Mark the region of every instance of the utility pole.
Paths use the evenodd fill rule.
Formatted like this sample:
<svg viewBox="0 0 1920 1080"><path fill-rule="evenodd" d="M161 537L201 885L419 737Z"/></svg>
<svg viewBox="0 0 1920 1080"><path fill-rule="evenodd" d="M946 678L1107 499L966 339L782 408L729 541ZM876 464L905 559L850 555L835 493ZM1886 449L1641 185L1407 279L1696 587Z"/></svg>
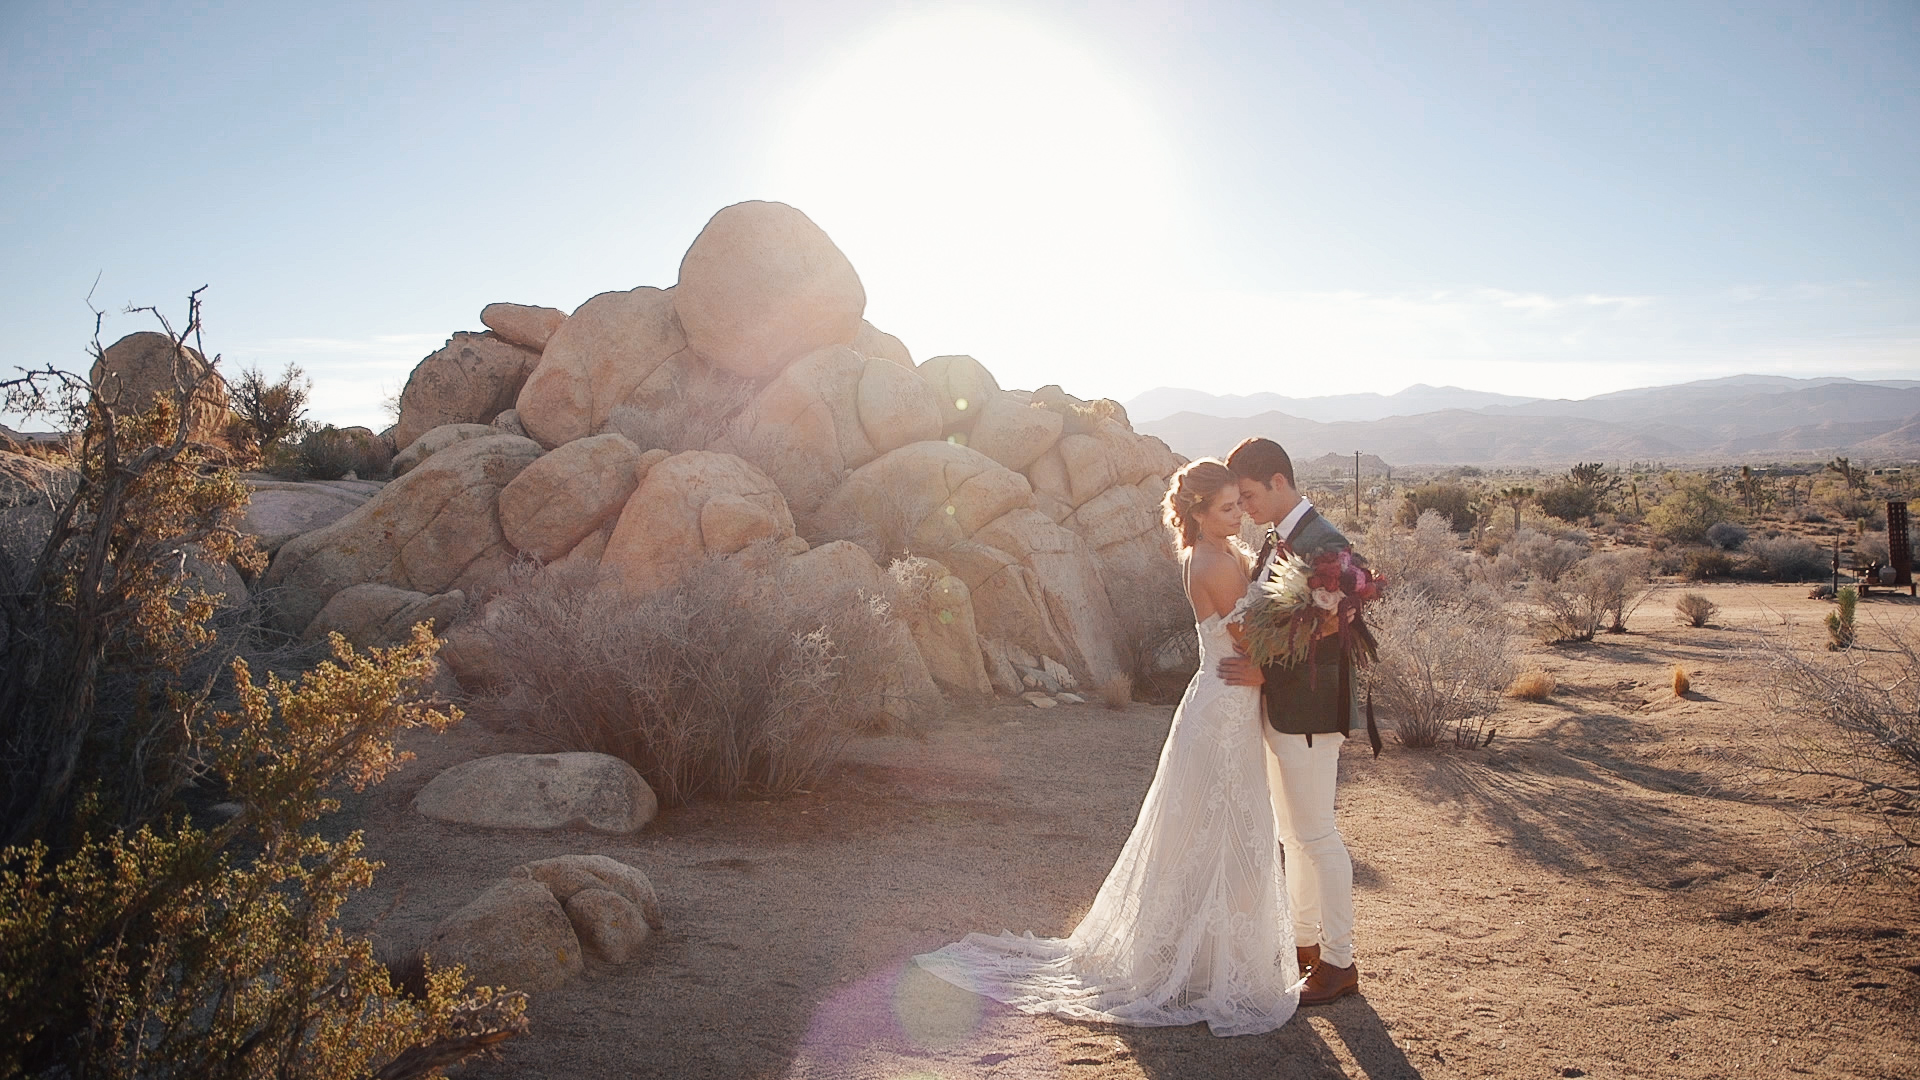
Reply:
<svg viewBox="0 0 1920 1080"><path fill-rule="evenodd" d="M1357 520L1361 515L1360 472L1360 463L1361 453L1357 449L1354 454L1354 483L1355 515Z"/></svg>

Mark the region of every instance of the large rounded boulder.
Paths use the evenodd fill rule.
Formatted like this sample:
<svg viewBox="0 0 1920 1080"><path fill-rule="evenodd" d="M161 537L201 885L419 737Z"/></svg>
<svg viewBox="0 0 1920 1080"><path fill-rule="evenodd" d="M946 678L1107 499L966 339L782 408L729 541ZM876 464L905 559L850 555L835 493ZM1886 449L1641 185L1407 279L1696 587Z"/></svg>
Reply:
<svg viewBox="0 0 1920 1080"><path fill-rule="evenodd" d="M723 208L706 225L683 258L673 301L689 345L709 363L746 378L766 378L819 347L853 342L861 329L866 297L857 272L827 234L801 212L783 203L750 201Z"/></svg>
<svg viewBox="0 0 1920 1080"><path fill-rule="evenodd" d="M878 456L865 434L858 411L859 390L869 362L848 346L832 346L815 351L785 369L768 383L709 448L739 456L755 465L776 483L795 513L806 515L843 481L847 473Z"/></svg>
<svg viewBox="0 0 1920 1080"><path fill-rule="evenodd" d="M619 513L636 487L642 474L642 451L622 435L610 433L571 441L541 457L520 473L500 492L499 513L503 533L514 548L548 562L560 558Z"/></svg>
<svg viewBox="0 0 1920 1080"><path fill-rule="evenodd" d="M513 561L513 552L500 528L497 511L498 492L541 455L540 446L530 440L505 434L465 441L440 452L382 489L377 496L328 527L298 537L282 547L263 579L264 586L277 591L274 619L281 628L298 634L336 593L352 585L373 582L433 595L458 588L470 594L495 582Z"/></svg>
<svg viewBox="0 0 1920 1080"><path fill-rule="evenodd" d="M810 520L810 537L853 540L880 561L905 551L941 552L972 535L975 530L1011 510L1031 506L1032 494L1026 478L972 449L949 441L915 443L890 452L852 473L844 484L827 498Z"/></svg>
<svg viewBox="0 0 1920 1080"><path fill-rule="evenodd" d="M600 560L622 585L636 592L647 592L677 582L691 567L710 555L731 555L760 540L780 542L796 539L793 518L783 495L771 479L738 456L706 451L688 451L668 457L648 470L622 511Z"/></svg>
<svg viewBox="0 0 1920 1080"><path fill-rule="evenodd" d="M416 366L400 396L400 413L392 434L394 449L403 450L428 431L446 424L486 424L503 411L513 408L523 385L541 356L538 352L511 344L492 333L479 334L456 332L444 347L426 357Z"/></svg>
<svg viewBox="0 0 1920 1080"><path fill-rule="evenodd" d="M938 439L941 431L941 416L938 403L930 387L913 369L882 358L868 358L857 391L857 405L861 426L876 454L883 454L911 443Z"/></svg>
<svg viewBox="0 0 1920 1080"><path fill-rule="evenodd" d="M552 335L566 319L566 313L553 308L507 303L492 303L482 309L480 316L481 322L503 340L539 353L543 351Z"/></svg>
<svg viewBox="0 0 1920 1080"><path fill-rule="evenodd" d="M934 393L942 418L942 430L946 432L964 432L971 429L989 400L1000 391L997 380L979 361L967 355L945 355L934 357L921 364L916 370Z"/></svg>
<svg viewBox="0 0 1920 1080"><path fill-rule="evenodd" d="M554 330L537 365L521 389L516 405L517 419L532 438L549 448L607 430L614 409L667 389L648 381L687 346L670 290L644 287L625 292L605 292L588 300Z"/></svg>
<svg viewBox="0 0 1920 1080"><path fill-rule="evenodd" d="M196 350L184 345L175 345L167 335L155 332L139 332L125 336L104 350L91 368L90 383L101 399L128 411L143 412L153 407L156 394L172 402L178 394L192 388L188 439L202 443L223 444L229 416L229 393L226 383Z"/></svg>

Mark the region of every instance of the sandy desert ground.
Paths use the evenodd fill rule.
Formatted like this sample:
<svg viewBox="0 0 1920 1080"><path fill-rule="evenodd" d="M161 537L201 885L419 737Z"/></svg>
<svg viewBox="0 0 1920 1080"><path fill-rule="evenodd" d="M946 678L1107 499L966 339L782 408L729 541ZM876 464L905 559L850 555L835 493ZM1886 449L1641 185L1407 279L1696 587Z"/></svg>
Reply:
<svg viewBox="0 0 1920 1080"><path fill-rule="evenodd" d="M983 707L929 721L911 735L863 738L827 781L788 799L699 804L669 811L633 838L500 832L437 825L409 811L410 798L438 768L484 753L533 748L475 725L410 742L421 759L349 806L341 824L363 828L386 869L349 916L394 949L419 943L430 926L522 861L570 852L600 852L644 868L661 892L668 925L638 961L536 996L530 1036L460 1073L469 1077L1119 1078L1920 1077L1920 896L1884 884L1789 896L1765 889L1769 875L1793 862L1801 835L1783 787L1746 789L1720 783L1720 751L1758 737L1763 668L1748 651L1767 633L1817 649L1828 605L1807 599L1805 587L1744 585L1702 588L1723 608L1715 626L1693 630L1673 623L1670 590L1637 610L1626 634L1575 647L1528 646L1529 660L1555 672L1561 689L1546 703L1504 705L1490 747L1414 752L1393 744L1377 760L1353 742L1344 757L1340 820L1355 857L1363 995L1311 1009L1271 1034L1219 1040L1202 1028L1132 1029L1027 1017L930 979L908 959L972 930L1065 933L1088 904L1131 825L1170 721L1171 707ZM1920 602L1876 598L1861 605L1867 642L1920 631ZM1854 793L1823 781L1796 791L1843 816ZM1676 700L1668 682L1676 661L1692 673L1692 693Z"/></svg>

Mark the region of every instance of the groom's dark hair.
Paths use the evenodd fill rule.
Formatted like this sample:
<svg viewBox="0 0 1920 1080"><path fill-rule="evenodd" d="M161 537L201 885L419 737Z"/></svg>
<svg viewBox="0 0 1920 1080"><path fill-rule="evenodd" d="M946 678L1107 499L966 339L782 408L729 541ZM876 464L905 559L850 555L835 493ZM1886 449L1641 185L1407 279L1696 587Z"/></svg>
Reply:
<svg viewBox="0 0 1920 1080"><path fill-rule="evenodd" d="M1275 474L1283 475L1290 485L1295 485L1295 475L1290 456L1277 442L1261 437L1250 437L1238 444L1226 459L1226 464L1236 477L1251 479L1269 487Z"/></svg>

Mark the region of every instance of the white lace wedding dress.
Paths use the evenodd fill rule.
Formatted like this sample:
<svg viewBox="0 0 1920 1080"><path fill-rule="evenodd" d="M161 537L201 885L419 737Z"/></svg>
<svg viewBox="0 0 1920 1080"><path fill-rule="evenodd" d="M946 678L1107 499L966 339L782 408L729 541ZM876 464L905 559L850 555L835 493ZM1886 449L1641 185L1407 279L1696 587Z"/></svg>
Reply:
<svg viewBox="0 0 1920 1080"><path fill-rule="evenodd" d="M1285 883L1279 860L1257 688L1228 686L1217 674L1218 661L1235 651L1223 616L1213 616L1197 625L1202 662L1177 711L1134 828L1084 920L1064 939L970 933L964 940L914 959L923 969L947 982L1027 1011L1138 1026L1182 1025L1203 1021L1219 1036L1261 1033L1282 1026L1296 1010L1299 988Z"/></svg>

